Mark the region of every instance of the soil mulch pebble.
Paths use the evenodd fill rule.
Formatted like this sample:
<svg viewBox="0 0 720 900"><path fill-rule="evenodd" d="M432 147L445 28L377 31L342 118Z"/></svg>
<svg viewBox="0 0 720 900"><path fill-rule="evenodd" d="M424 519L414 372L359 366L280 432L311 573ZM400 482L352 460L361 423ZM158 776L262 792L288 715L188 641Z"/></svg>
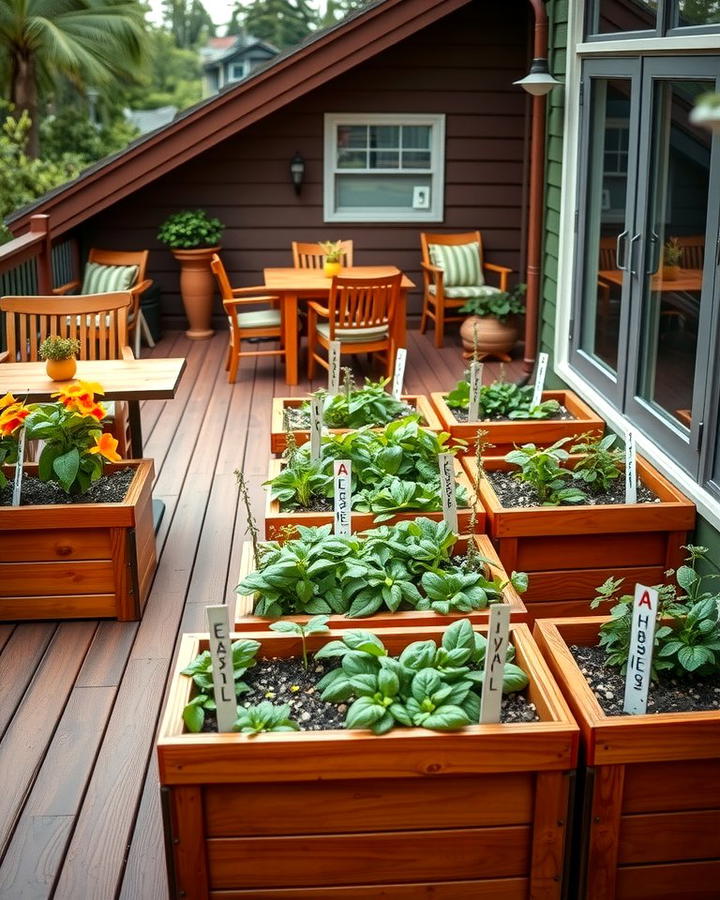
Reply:
<svg viewBox="0 0 720 900"><path fill-rule="evenodd" d="M526 508L540 506L535 489L530 485L516 479L513 472L497 470L484 472L503 507L508 508ZM619 504L625 504L625 482L624 477L619 477L609 492L594 495L588 494L587 499L580 504L560 504L565 507L592 505ZM638 481L637 490L637 503L660 503L660 498L643 484ZM576 486L584 490L582 482L576 482L568 481L567 486Z"/></svg>
<svg viewBox="0 0 720 900"><path fill-rule="evenodd" d="M647 714L676 712L720 711L720 675L709 678L700 678L687 681L667 679L659 683L651 682L648 697ZM570 650L604 712L610 716L623 716L625 681L619 670L605 666L605 651L597 646L581 646L571 645Z"/></svg>
<svg viewBox="0 0 720 900"><path fill-rule="evenodd" d="M300 407L285 407L284 411L286 422L286 430L308 430L310 426L310 414L309 410L304 410ZM393 417L390 421L394 421L417 413L416 407L403 402L403 409L398 415ZM333 426L334 427L348 427L347 425ZM382 427L380 424L375 427Z"/></svg>
<svg viewBox="0 0 720 900"><path fill-rule="evenodd" d="M560 406L559 410L552 415L539 419L513 419L503 416L499 416L486 417L477 421L486 422L496 422L531 423L551 421L561 421L574 420L575 418L564 406ZM469 421L468 410L460 408L450 407L451 411L458 422L466 423Z"/></svg>
<svg viewBox="0 0 720 900"><path fill-rule="evenodd" d="M100 477L83 495L68 495L55 483L42 481L34 476L25 476L22 481L20 506L56 505L121 502L125 497L134 476L135 470L128 467ZM13 483L11 479L0 492L0 506L12 506Z"/></svg>

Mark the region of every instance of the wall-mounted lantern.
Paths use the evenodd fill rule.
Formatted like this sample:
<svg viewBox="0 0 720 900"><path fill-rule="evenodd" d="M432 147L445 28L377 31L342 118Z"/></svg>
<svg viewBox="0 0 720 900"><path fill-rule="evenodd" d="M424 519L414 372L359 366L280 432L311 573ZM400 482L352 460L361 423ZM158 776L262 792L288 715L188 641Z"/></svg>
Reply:
<svg viewBox="0 0 720 900"><path fill-rule="evenodd" d="M289 166L291 178L296 195L300 195L304 179L305 169L305 160L297 150L290 162Z"/></svg>

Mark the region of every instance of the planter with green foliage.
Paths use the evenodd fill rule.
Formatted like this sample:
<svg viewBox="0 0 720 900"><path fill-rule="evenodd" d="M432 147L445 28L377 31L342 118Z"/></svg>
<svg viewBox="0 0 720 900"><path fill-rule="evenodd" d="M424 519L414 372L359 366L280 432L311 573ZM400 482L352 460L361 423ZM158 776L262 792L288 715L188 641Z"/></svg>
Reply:
<svg viewBox="0 0 720 900"><path fill-rule="evenodd" d="M519 331L519 316L525 311L523 298L527 285L520 284L509 291L499 291L493 288L481 289L478 295L469 299L458 311L469 314L460 326L460 333L466 358L473 356L480 360L490 355L506 362L511 361L510 352L518 339Z"/></svg>

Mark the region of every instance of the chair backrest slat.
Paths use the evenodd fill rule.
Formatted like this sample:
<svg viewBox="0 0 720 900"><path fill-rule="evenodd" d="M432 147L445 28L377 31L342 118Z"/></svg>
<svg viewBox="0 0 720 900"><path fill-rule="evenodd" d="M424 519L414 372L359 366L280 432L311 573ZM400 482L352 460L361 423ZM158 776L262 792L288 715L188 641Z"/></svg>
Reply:
<svg viewBox="0 0 720 900"><path fill-rule="evenodd" d="M329 299L330 320L333 333L335 327L346 329L377 327L389 324L394 314L403 274L399 272L394 275L370 278L356 278L349 276L337 276L333 279Z"/></svg>
<svg viewBox="0 0 720 900"><path fill-rule="evenodd" d="M323 267L325 260L325 255L319 243L314 243L292 242L293 264L295 268L303 268L318 269ZM343 267L353 267L353 240L346 240L341 242L342 246L342 252L341 263Z"/></svg>

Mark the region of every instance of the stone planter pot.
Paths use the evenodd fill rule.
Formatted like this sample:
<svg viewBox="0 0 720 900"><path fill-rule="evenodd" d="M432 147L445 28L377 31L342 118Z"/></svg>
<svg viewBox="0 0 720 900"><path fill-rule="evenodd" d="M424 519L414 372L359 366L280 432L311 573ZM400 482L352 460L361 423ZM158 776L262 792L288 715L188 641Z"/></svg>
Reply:
<svg viewBox="0 0 720 900"><path fill-rule="evenodd" d="M215 289L215 280L210 267L210 261L213 254L219 251L220 247L195 249L172 249L172 253L181 264L180 289L186 315L190 326L186 333L187 337L194 340L202 340L210 338L214 332L211 326L212 312Z"/></svg>
<svg viewBox="0 0 720 900"><path fill-rule="evenodd" d="M460 333L465 351L464 355L467 359L472 356L475 348L475 340L477 340L477 357L481 360L489 356L495 357L505 362L511 362L510 352L517 341L519 334L519 329L516 317L511 317L505 323L492 316L470 316L463 321L460 327Z"/></svg>

